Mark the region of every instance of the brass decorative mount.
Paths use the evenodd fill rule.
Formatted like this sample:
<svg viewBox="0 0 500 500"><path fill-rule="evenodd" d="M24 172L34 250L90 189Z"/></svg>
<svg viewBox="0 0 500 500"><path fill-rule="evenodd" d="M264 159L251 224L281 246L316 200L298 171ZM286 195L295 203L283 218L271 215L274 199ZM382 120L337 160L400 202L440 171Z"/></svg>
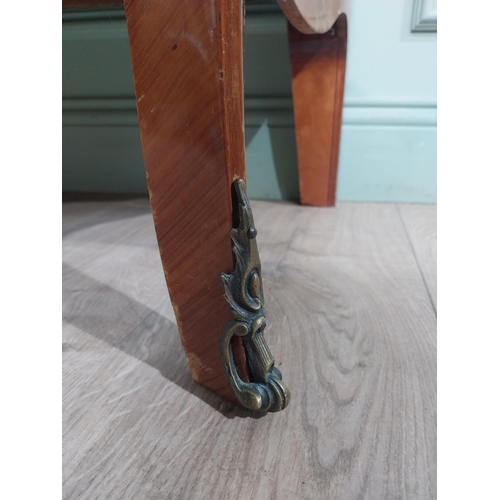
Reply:
<svg viewBox="0 0 500 500"><path fill-rule="evenodd" d="M227 379L235 395L244 407L253 410L276 412L285 408L289 404L290 394L282 379L281 373L274 365L274 359L264 338L263 333L266 323L261 277L261 265L256 240L257 231L254 225L253 216L247 196L244 179L236 179L233 183L238 203L239 226L231 230L230 234L233 244L233 251L236 261L235 268L231 274L221 273L221 279L225 297L231 307L233 318L227 324L222 334L220 348L221 356ZM231 340L233 336L241 337L246 352L251 381L247 383L241 379L236 368L231 347Z"/></svg>

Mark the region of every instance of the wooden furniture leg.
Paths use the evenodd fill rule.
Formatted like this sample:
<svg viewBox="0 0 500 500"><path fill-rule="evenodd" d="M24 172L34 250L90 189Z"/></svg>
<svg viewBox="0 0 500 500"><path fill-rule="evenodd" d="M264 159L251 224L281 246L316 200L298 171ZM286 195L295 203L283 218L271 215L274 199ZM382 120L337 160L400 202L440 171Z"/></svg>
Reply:
<svg viewBox="0 0 500 500"><path fill-rule="evenodd" d="M345 14L341 14L332 29L323 34L304 34L288 22L289 47L292 70L292 86L301 200L302 205L333 206L335 202L341 129L347 42L347 19Z"/></svg>
<svg viewBox="0 0 500 500"><path fill-rule="evenodd" d="M231 311L223 295L220 273L231 273L234 267L230 233L233 216L231 186L234 178L245 178L243 102L242 38L243 12L242 0L125 0L141 138L151 204L162 262L182 341L193 377L197 382L229 400L237 402L223 372L219 349L221 335L231 316ZM233 340L233 352L239 373L244 380L248 380L245 353L240 340Z"/></svg>

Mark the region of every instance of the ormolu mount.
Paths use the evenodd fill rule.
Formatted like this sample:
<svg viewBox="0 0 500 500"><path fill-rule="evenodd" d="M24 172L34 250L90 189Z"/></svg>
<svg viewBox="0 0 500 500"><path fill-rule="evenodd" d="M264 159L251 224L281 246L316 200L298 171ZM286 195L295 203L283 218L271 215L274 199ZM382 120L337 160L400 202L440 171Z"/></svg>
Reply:
<svg viewBox="0 0 500 500"><path fill-rule="evenodd" d="M233 250L236 260L235 270L229 275L222 273L221 278L224 289L224 295L232 310L233 319L227 323L221 338L221 356L229 384L242 405L253 410L276 412L285 408L288 404L290 396L289 391L282 381L281 373L274 365L274 359L264 339L263 332L266 325L263 294L261 282L261 267L256 240L257 231L254 225L252 212L249 204L243 179L236 179L233 184L238 202L239 226L231 230L230 234L233 244ZM234 335L242 338L247 357L251 381L246 383L239 376L234 361L231 346L231 340Z"/></svg>

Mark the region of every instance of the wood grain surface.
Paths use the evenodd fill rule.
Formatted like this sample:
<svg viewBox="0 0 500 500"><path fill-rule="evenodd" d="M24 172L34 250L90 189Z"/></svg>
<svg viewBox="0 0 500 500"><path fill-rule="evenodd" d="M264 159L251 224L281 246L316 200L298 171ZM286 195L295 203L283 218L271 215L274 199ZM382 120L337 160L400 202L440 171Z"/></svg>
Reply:
<svg viewBox="0 0 500 500"><path fill-rule="evenodd" d="M233 221L231 186L235 178L245 178L243 99L243 51L242 46L243 0L170 1L158 0L125 0L125 7L130 44L139 123L147 182L163 267L183 343L193 376L197 381L227 398L236 401L219 360L219 334L232 318L230 307L220 293L220 273L231 273L234 268L232 245L229 234ZM234 338L233 349L241 375L246 376L246 357L239 338Z"/></svg>
<svg viewBox="0 0 500 500"><path fill-rule="evenodd" d="M343 106L347 43L347 17L343 13L338 19L333 29L324 34L305 35L296 29L292 24L288 23L289 48L292 71L292 88L300 188L300 198L302 204L318 206L333 206L335 202Z"/></svg>
<svg viewBox="0 0 500 500"><path fill-rule="evenodd" d="M303 207L285 203L253 202L261 255L268 322L266 338L292 394L287 410L261 417L236 407L192 381L176 328L174 311L167 297L150 208L146 200L63 204L63 499L321 499L436 499L436 318L421 269L433 269L434 221L429 207L339 203L335 209Z"/></svg>

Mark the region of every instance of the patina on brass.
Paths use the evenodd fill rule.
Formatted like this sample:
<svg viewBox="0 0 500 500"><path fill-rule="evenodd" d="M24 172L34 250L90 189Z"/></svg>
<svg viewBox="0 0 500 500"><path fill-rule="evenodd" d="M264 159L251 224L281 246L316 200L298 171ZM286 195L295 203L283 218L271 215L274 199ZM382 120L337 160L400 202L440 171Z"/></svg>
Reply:
<svg viewBox="0 0 500 500"><path fill-rule="evenodd" d="M285 408L288 404L290 396L289 391L282 381L281 373L274 365L274 359L264 338L263 334L266 324L263 293L261 282L261 267L256 240L257 231L254 225L253 216L246 193L245 182L241 179L236 179L233 184L236 193L238 204L239 225L230 231L236 263L234 271L230 274L220 274L225 297L231 307L233 319L227 323L221 338L221 356L227 378L236 396L243 406L253 410L276 412ZM247 382L243 381L236 370L231 347L232 336L241 336L246 353L251 380Z"/></svg>

